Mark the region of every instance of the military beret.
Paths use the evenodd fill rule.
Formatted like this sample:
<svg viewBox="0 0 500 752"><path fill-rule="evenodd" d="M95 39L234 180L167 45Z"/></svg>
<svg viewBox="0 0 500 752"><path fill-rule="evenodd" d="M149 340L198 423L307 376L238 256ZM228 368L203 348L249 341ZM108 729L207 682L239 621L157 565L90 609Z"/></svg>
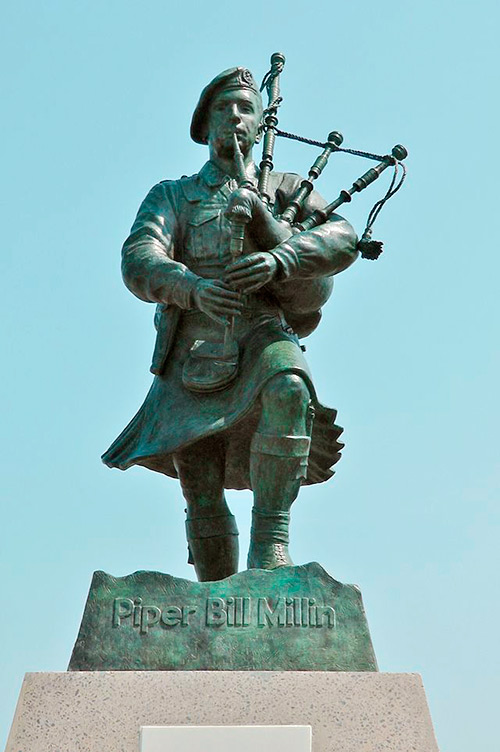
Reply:
<svg viewBox="0 0 500 752"><path fill-rule="evenodd" d="M192 117L190 132L191 138L196 142L202 144L207 144L206 121L209 106L215 95L223 91L235 89L249 89L260 97L260 93L256 83L250 71L243 67L234 67L224 71L218 75L203 89Z"/></svg>

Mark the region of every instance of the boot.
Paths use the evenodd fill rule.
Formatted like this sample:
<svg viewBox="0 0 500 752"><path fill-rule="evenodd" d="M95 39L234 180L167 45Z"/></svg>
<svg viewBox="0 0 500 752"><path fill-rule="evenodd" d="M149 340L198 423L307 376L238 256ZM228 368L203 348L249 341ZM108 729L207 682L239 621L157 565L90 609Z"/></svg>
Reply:
<svg viewBox="0 0 500 752"><path fill-rule="evenodd" d="M253 438L251 448L250 473L254 499L252 518L251 538L247 564L248 568L272 569L293 564L288 550L289 536L290 507L298 494L302 480L306 477L310 440L309 436L288 436L282 437L256 433Z"/></svg>
<svg viewBox="0 0 500 752"><path fill-rule="evenodd" d="M194 564L195 570L199 581L209 581L220 580L230 576L238 571L239 552L238 539L238 531L235 519L232 514L224 514L219 516L188 518L186 522L186 531L188 543L189 556L188 563Z"/></svg>

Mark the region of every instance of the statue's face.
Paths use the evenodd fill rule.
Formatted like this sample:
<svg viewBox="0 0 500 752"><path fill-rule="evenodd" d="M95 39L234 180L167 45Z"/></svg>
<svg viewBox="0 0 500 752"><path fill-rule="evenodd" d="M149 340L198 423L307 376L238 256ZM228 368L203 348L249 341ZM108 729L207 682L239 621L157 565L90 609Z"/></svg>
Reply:
<svg viewBox="0 0 500 752"><path fill-rule="evenodd" d="M241 150L245 156L250 152L260 133L260 125L262 117L262 103L260 97L248 89L235 89L222 92L215 96L210 106L208 117L208 142L210 151L223 158L231 158L233 154L233 134L236 133Z"/></svg>

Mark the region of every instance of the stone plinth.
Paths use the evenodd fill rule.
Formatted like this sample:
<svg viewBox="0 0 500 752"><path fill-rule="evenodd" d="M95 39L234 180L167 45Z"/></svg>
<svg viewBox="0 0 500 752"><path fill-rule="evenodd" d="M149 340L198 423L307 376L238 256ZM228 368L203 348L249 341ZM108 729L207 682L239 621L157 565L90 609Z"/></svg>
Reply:
<svg viewBox="0 0 500 752"><path fill-rule="evenodd" d="M171 672L122 671L118 672L79 672L26 674L6 752L138 752L140 726L193 725L310 725L312 729L312 752L438 752L421 679L417 674L318 672L177 671Z"/></svg>
<svg viewBox="0 0 500 752"><path fill-rule="evenodd" d="M69 670L258 670L376 671L377 667L359 587L337 582L317 562L301 566L281 567L272 571L256 569L244 571L218 582L194 582L158 572L141 571L119 579L98 570L94 574L79 633L69 665Z"/></svg>

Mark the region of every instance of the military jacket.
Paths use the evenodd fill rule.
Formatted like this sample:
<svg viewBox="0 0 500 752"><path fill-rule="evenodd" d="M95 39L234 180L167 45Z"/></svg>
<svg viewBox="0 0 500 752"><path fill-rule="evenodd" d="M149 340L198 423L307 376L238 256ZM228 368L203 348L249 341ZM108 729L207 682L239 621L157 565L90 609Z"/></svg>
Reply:
<svg viewBox="0 0 500 752"><path fill-rule="evenodd" d="M127 286L139 299L159 304L155 319L158 333L151 371L161 373L172 342L180 312L194 307L193 291L199 278L220 278L231 259L229 254L230 224L224 213L230 195L237 187L236 183L209 160L198 174L172 181L162 181L153 187L141 205L130 234L122 249L122 273ZM330 221L310 231L297 233L273 249L258 248L250 236L245 238L244 254L264 249L271 251L278 263L278 283L331 276L349 266L356 257L356 236L351 226L335 214ZM280 214L293 196L301 180L299 175L273 172L270 177L271 211ZM301 214L306 216L316 209L324 207L326 202L314 190L308 198ZM250 171L257 182L256 168L253 164Z"/></svg>

